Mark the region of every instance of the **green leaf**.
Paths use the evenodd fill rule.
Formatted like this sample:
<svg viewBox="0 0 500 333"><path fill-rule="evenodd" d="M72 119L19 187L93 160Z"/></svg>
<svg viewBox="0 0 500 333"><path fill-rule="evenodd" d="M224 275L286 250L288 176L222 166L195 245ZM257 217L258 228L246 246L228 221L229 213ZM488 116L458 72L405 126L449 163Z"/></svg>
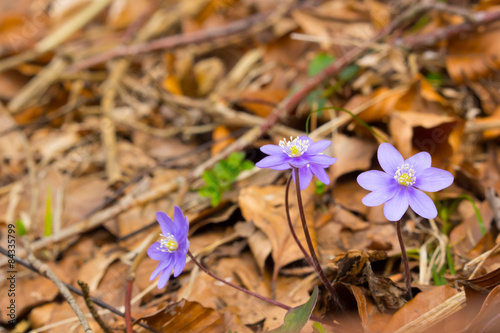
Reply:
<svg viewBox="0 0 500 333"><path fill-rule="evenodd" d="M240 166L240 170L249 170L253 169L254 165L254 163L248 160L245 160Z"/></svg>
<svg viewBox="0 0 500 333"><path fill-rule="evenodd" d="M284 320L284 324L278 328L271 331L268 333L299 333L306 324L310 317L317 301L318 295L318 287L315 287L311 296L309 300L304 304L300 306L290 309L285 316Z"/></svg>
<svg viewBox="0 0 500 333"><path fill-rule="evenodd" d="M205 170L202 176L202 177L204 181L205 181L207 185L211 185L214 186L219 187L219 181L216 175L213 171L209 170Z"/></svg>
<svg viewBox="0 0 500 333"><path fill-rule="evenodd" d="M46 203L46 207L44 229L44 236L47 237L51 235L52 233L52 220L53 222L51 207L51 203L52 193L50 185L47 189Z"/></svg>
<svg viewBox="0 0 500 333"><path fill-rule="evenodd" d="M441 73L437 72L431 72L427 74L425 78L433 87L438 88L442 86L444 80L444 76Z"/></svg>
<svg viewBox="0 0 500 333"><path fill-rule="evenodd" d="M27 231L22 220L17 220L16 223L16 227L17 233L19 236L23 236L28 233L27 232Z"/></svg>
<svg viewBox="0 0 500 333"><path fill-rule="evenodd" d="M221 199L221 193L219 192L214 192L212 196L211 197L211 204L214 208L215 207L220 203Z"/></svg>
<svg viewBox="0 0 500 333"><path fill-rule="evenodd" d="M314 333L331 333L320 324L320 323L317 322L312 325Z"/></svg>
<svg viewBox="0 0 500 333"><path fill-rule="evenodd" d="M308 70L308 74L311 78L312 77L318 74L335 60L335 57L327 54L321 53L320 53L313 59L309 65Z"/></svg>
<svg viewBox="0 0 500 333"><path fill-rule="evenodd" d="M202 187L199 189L198 190L199 195L203 196L204 197L212 197L214 193L220 192L218 191L220 190L216 187L211 185L207 185L203 187Z"/></svg>
<svg viewBox="0 0 500 333"><path fill-rule="evenodd" d="M360 67L356 65L350 65L341 71L339 75L339 79L344 82L348 82L349 81L358 75L359 71L360 71Z"/></svg>
<svg viewBox="0 0 500 333"><path fill-rule="evenodd" d="M234 152L230 154L227 159L227 163L230 164L228 165L234 168L238 168L240 164L241 164L245 157L245 153L241 152Z"/></svg>
<svg viewBox="0 0 500 333"><path fill-rule="evenodd" d="M327 100L323 97L323 90L321 89L316 89L314 90L308 94L306 98L308 103L311 107L312 108L321 108L325 105Z"/></svg>
<svg viewBox="0 0 500 333"><path fill-rule="evenodd" d="M324 193L326 188L326 185L320 181L316 180L314 184L315 186L315 193L319 195L320 195Z"/></svg>

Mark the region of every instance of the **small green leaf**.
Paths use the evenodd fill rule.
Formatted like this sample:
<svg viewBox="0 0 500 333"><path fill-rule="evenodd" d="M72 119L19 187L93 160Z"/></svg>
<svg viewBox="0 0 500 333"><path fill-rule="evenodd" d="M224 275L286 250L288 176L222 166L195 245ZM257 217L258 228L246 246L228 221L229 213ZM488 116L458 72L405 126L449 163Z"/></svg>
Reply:
<svg viewBox="0 0 500 333"><path fill-rule="evenodd" d="M208 184L206 185L212 185L218 187L219 185L219 181L217 177L214 172L210 170L205 170L202 176L203 180Z"/></svg>
<svg viewBox="0 0 500 333"><path fill-rule="evenodd" d="M241 164L245 157L245 153L241 152L234 152L230 154L227 159L227 162L231 167L236 168Z"/></svg>
<svg viewBox="0 0 500 333"><path fill-rule="evenodd" d="M44 236L47 237L51 235L52 233L52 220L53 222L51 207L51 203L52 193L50 185L47 189L46 203L46 207L44 229Z"/></svg>
<svg viewBox="0 0 500 333"><path fill-rule="evenodd" d="M320 324L320 323L317 322L312 325L314 333L331 333Z"/></svg>
<svg viewBox="0 0 500 333"><path fill-rule="evenodd" d="M306 324L310 317L317 301L318 295L318 287L315 287L311 296L309 300L304 304L300 306L290 309L285 316L284 320L284 324L278 328L271 331L268 333L299 333Z"/></svg>
<svg viewBox="0 0 500 333"><path fill-rule="evenodd" d="M437 72L431 72L427 74L425 78L433 87L438 88L442 86L444 80L444 76L441 73Z"/></svg>
<svg viewBox="0 0 500 333"><path fill-rule="evenodd" d="M219 192L218 188L211 185L207 185L203 187L199 189L198 188L198 192L201 196L206 197L210 197L215 193Z"/></svg>
<svg viewBox="0 0 500 333"><path fill-rule="evenodd" d="M254 163L248 160L245 160L240 166L240 170L249 170L253 169L254 165Z"/></svg>
<svg viewBox="0 0 500 333"><path fill-rule="evenodd" d="M212 196L211 197L211 204L214 208L215 207L220 203L221 199L221 193L219 192L214 192Z"/></svg>
<svg viewBox="0 0 500 333"><path fill-rule="evenodd" d="M16 227L17 233L19 236L23 236L28 233L27 232L23 222L21 221L23 220L17 220L16 223Z"/></svg>
<svg viewBox="0 0 500 333"><path fill-rule="evenodd" d="M320 89L316 89L309 93L306 98L308 103L311 107L312 108L323 108L326 103L327 100L323 97L323 90Z"/></svg>
<svg viewBox="0 0 500 333"><path fill-rule="evenodd" d="M327 54L321 53L320 53L313 59L309 65L308 70L308 74L311 78L312 77L316 75L329 65L335 60L335 57Z"/></svg>
<svg viewBox="0 0 500 333"><path fill-rule="evenodd" d="M316 180L314 184L315 186L315 193L319 195L323 194L324 193L326 188L325 184L320 181Z"/></svg>
<svg viewBox="0 0 500 333"><path fill-rule="evenodd" d="M349 81L358 75L360 68L359 66L352 64L354 65L350 65L340 72L339 77L340 80L344 82L348 82Z"/></svg>

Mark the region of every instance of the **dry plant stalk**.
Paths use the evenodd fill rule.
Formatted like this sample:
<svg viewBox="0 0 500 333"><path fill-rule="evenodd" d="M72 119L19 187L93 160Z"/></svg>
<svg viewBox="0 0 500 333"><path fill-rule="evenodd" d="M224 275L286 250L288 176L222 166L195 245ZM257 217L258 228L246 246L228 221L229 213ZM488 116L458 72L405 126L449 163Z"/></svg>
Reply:
<svg viewBox="0 0 500 333"><path fill-rule="evenodd" d="M87 320L85 316L73 297L68 289L52 270L49 266L43 263L36 258L33 254L29 253L27 258L34 268L38 270L40 273L48 278L57 286L64 298L65 298L76 314L83 328L86 333L92 333L93 331L90 327Z"/></svg>

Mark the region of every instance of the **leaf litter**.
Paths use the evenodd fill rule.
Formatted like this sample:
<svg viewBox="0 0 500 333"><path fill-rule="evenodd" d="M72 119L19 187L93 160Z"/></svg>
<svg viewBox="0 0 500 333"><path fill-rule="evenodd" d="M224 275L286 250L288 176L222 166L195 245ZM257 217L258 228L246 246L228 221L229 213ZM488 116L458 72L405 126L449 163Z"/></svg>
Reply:
<svg viewBox="0 0 500 333"><path fill-rule="evenodd" d="M156 330L163 332L355 332L414 332L443 330L453 332L496 332L500 327L498 312L500 274L499 230L500 156L500 115L498 26L500 18L497 1L463 2L459 5L340 0L267 2L221 0L107 1L103 2L38 0L0 3L0 246L8 248L8 226L17 226L16 255L23 259L31 252L52 268L60 280L77 288L79 279L89 284L90 295L123 312L131 266L157 230L155 211L168 211L178 204L189 218L191 251L212 271L231 282L294 308L288 312L224 285L201 272L192 262L161 291L149 277L156 263L147 257L139 261L130 293L134 331ZM378 167L376 151L382 141L390 142L407 158L423 150L431 154L434 166L452 172L456 179L452 187L431 195L438 209L437 219L425 220L409 210L403 218L403 232L410 263L414 299L406 299L400 248L393 224L385 218L382 207L365 207L360 200L368 193L355 182L358 174ZM284 195L287 172L262 170L252 166L264 157L258 147L305 134L334 142L324 153L339 159L328 171L330 186L313 181L303 194L306 219L321 265L340 296L341 309L332 308L325 289L294 241L286 223ZM74 312L51 281L16 263L16 323L9 322L8 312L0 311L0 325L13 332L40 332L83 331ZM125 331L128 320L99 307L100 314L110 328ZM3 270L0 286L0 305L11 303L7 269ZM305 244L296 202L291 199L291 218L299 240ZM90 328L98 333L103 329L89 316ZM74 294L79 307L88 314L85 302ZM367 124L362 123L338 108L344 108ZM8 257L1 257L2 268L8 267Z"/></svg>

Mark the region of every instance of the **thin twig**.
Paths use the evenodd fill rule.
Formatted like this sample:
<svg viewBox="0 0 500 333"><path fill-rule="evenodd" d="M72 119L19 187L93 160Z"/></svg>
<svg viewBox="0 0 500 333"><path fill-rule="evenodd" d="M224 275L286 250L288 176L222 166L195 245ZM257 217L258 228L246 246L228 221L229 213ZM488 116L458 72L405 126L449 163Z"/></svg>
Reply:
<svg viewBox="0 0 500 333"><path fill-rule="evenodd" d="M40 261L32 254L28 253L27 259L38 272L43 275L50 279L58 288L63 296L65 298L76 314L85 332L93 333L93 331L90 327L88 322L85 316L73 297L68 289L65 285L57 276L48 265L45 264Z"/></svg>
<svg viewBox="0 0 500 333"><path fill-rule="evenodd" d="M88 284L83 281L79 280L78 279L78 284L80 287L83 295L82 295L87 306L91 314L94 319L103 330L106 333L111 333L113 332L111 328L107 326L95 308L91 298L90 296L90 292Z"/></svg>
<svg viewBox="0 0 500 333"><path fill-rule="evenodd" d="M471 20L465 22L461 24L449 26L442 28L436 29L432 32L426 34L409 36L397 39L392 43L395 45L412 50L432 46L441 40L445 40L456 36L462 33L471 32L480 25L485 25L500 20L500 11L480 11L475 13L471 14Z"/></svg>
<svg viewBox="0 0 500 333"><path fill-rule="evenodd" d="M315 269L323 283L329 292L335 305L341 308L341 305L334 290L332 285L326 276L320 264L314 248L308 228L305 216L301 194L299 174L299 168L293 168L293 172L295 173L295 179L297 200L299 213L301 219L304 232L307 243L310 253L313 264L313 268Z"/></svg>
<svg viewBox="0 0 500 333"><path fill-rule="evenodd" d="M413 298L412 293L411 280L411 276L410 272L408 259L402 235L401 225L401 221L399 219L396 224L396 229L400 246L402 255L402 259L404 266L404 273L407 292L407 296L410 300L411 299Z"/></svg>
<svg viewBox="0 0 500 333"><path fill-rule="evenodd" d="M21 258L17 256L11 256L6 249L0 246L0 253L9 258L14 259L18 263L36 273L47 278L48 278L45 273L43 273L28 262ZM90 296L90 299L97 305L108 310L113 313L124 318L125 314L114 307L108 304L100 299ZM80 296L83 296L83 293L77 288L72 285L65 282L61 281L64 286L72 292ZM138 325L152 332L157 333L162 333L162 332L144 323L139 322ZM134 322L135 320L133 317L132 319Z"/></svg>

